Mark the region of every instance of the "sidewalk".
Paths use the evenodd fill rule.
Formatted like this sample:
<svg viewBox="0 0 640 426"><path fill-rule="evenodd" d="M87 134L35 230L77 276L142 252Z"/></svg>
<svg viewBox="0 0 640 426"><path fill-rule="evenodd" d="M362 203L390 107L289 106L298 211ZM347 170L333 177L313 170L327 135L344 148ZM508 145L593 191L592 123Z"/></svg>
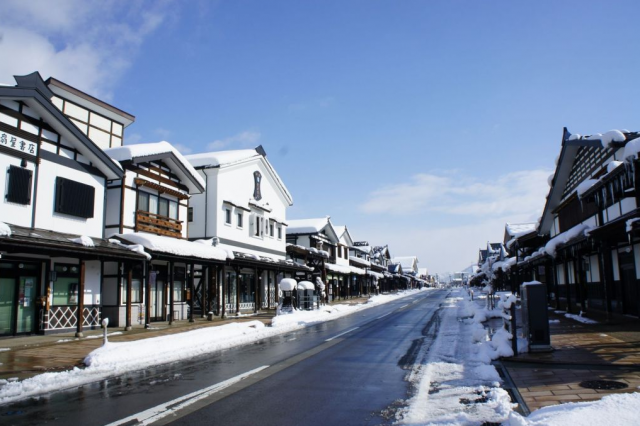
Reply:
<svg viewBox="0 0 640 426"><path fill-rule="evenodd" d="M549 310L552 352L544 353L527 353L509 358L503 358L501 362L530 412L542 407L564 403L595 400L612 393L630 393L640 391L640 321L632 318L626 318L614 323L605 323L604 319L592 317L599 324L584 324ZM626 386L622 389L606 389L608 383L582 383L586 381L601 381L599 380L615 381L613 385Z"/></svg>
<svg viewBox="0 0 640 426"><path fill-rule="evenodd" d="M46 372L61 371L83 366L83 359L92 351L101 346L103 333L102 329L95 330L85 329L83 339L75 338L75 331L46 335L36 335L0 338L0 379L6 380L15 378L22 380ZM255 315L238 316L232 315L223 320L217 317L212 321L208 321L204 318L195 318L195 322L183 321L177 321L171 326L166 322L152 323L152 327L146 330L142 324L134 324L131 331L123 331L122 327L108 328L108 338L110 342L122 342L133 341L194 330L199 328L220 326L234 322L261 321L266 325L270 325L272 319L275 315L275 309L261 311ZM337 300L328 305L343 304L353 305L365 302L369 297Z"/></svg>

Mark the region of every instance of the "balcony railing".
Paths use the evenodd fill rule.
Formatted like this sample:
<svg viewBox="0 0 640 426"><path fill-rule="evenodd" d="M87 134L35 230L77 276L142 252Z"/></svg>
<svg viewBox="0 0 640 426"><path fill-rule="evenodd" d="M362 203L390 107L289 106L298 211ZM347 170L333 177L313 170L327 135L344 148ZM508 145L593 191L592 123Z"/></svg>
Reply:
<svg viewBox="0 0 640 426"><path fill-rule="evenodd" d="M136 231L140 231L152 233L159 235L177 238L182 238L182 221L181 221L164 216L144 211L136 211Z"/></svg>

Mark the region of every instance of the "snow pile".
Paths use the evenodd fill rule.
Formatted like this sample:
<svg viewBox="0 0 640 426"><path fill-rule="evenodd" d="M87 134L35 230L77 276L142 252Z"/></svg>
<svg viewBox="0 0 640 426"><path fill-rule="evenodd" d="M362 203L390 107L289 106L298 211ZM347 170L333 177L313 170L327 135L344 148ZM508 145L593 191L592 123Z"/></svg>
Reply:
<svg viewBox="0 0 640 426"><path fill-rule="evenodd" d="M265 327L261 321L252 321L244 323L233 323L221 326L203 328L175 334L127 342L110 342L90 353L85 359L86 369L75 368L67 371L41 374L25 380L9 382L0 387L0 404L16 401L51 392L75 387L149 367L187 359L229 348L251 343L267 338L299 329L311 324L334 319L368 308L417 293L422 290L410 290L396 295L376 296L370 299L369 303L357 305L335 305L322 311L303 311L274 318L271 327Z"/></svg>
<svg viewBox="0 0 640 426"><path fill-rule="evenodd" d="M11 232L10 226L3 222L0 222L0 236L11 236Z"/></svg>
<svg viewBox="0 0 640 426"><path fill-rule="evenodd" d="M626 221L626 231L627 233L632 232L634 226L633 224L639 221L640 221L640 218L633 218L635 219L630 219ZM1 236L1 232L0 230L0 234Z"/></svg>
<svg viewBox="0 0 640 426"><path fill-rule="evenodd" d="M95 247L94 241L89 237L84 235L81 236L77 238L69 239L71 241L77 244L82 245L86 247Z"/></svg>
<svg viewBox="0 0 640 426"><path fill-rule="evenodd" d="M586 192L592 187L600 181L596 179L586 179L578 185L576 190L577 190L578 197L582 198L584 193Z"/></svg>
<svg viewBox="0 0 640 426"><path fill-rule="evenodd" d="M582 235L586 235L586 232L590 230L591 226L584 224L579 224L569 229L569 230L557 235L553 238L545 245L545 249L546 253L553 257L555 257L557 246L568 243L570 241Z"/></svg>
<svg viewBox="0 0 640 426"><path fill-rule="evenodd" d="M613 171L618 167L623 164L623 162L613 160L615 161L609 161L611 162L607 163L607 173L611 173Z"/></svg>
<svg viewBox="0 0 640 426"><path fill-rule="evenodd" d="M311 282L307 281L300 281L298 284L297 289L300 290L315 290L315 286Z"/></svg>
<svg viewBox="0 0 640 426"><path fill-rule="evenodd" d="M626 160L628 160L630 156L633 159L637 159L640 152L640 138L636 138L628 142L625 146L623 157Z"/></svg>
<svg viewBox="0 0 640 426"><path fill-rule="evenodd" d="M422 353L411 374L410 379L416 386L416 393L410 400L407 408L397 413L396 417L399 424L434 424L443 425L482 424L486 422L499 423L506 421L512 411L512 405L508 393L499 387L501 380L495 368L485 360L479 360L474 350L478 345L474 341L484 342L487 335L480 331L481 326L476 320L458 320L468 315L470 308L463 290L458 288L445 302L439 312L440 320L440 327L432 331L436 338L428 349Z"/></svg>
<svg viewBox="0 0 640 426"><path fill-rule="evenodd" d="M633 393L629 394L620 394L608 395L597 401L570 403L545 407L537 410L526 418L514 412L512 412L505 426L564 426L568 425L597 426L612 423L622 425L636 425L640 423L638 416L638 407L640 403L640 393Z"/></svg>
<svg viewBox="0 0 640 426"><path fill-rule="evenodd" d="M624 142L626 139L626 137L622 131L613 129L603 134L599 133L593 134L589 136L582 136L578 134L574 134L570 136L568 140L576 140L580 139L591 140L600 140L603 148L612 147L612 142Z"/></svg>
<svg viewBox="0 0 640 426"><path fill-rule="evenodd" d="M115 239L109 239L108 241L113 244L116 244L122 247L135 252L142 254L149 260L151 260L151 255L148 254L144 249L144 247L140 244L136 244L128 245L123 243L119 240Z"/></svg>
<svg viewBox="0 0 640 426"><path fill-rule="evenodd" d="M292 291L296 289L298 284L295 280L296 279L288 278L284 278L280 281L279 285L279 289L282 291Z"/></svg>
<svg viewBox="0 0 640 426"><path fill-rule="evenodd" d="M135 244L139 244L148 250L183 256L189 256L206 259L222 260L223 261L227 259L227 251L221 248L193 242L186 240L139 232L138 233L116 234L117 237Z"/></svg>
<svg viewBox="0 0 640 426"><path fill-rule="evenodd" d="M582 312L581 311L579 315L578 315L566 313L564 316L567 318L575 320L585 324L597 324L598 322L594 320L592 320L582 316Z"/></svg>

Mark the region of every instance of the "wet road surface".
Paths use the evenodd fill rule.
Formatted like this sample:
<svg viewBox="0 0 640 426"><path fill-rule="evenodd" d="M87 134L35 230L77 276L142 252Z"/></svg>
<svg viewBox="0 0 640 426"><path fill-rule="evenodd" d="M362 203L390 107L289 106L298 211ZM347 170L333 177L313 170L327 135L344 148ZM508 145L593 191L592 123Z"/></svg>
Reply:
<svg viewBox="0 0 640 426"><path fill-rule="evenodd" d="M240 347L193 359L131 373L71 390L58 392L48 396L0 407L0 423L7 425L44 424L59 425L133 425L145 418L154 424L195 425L377 425L390 423L385 417L392 416L398 400L407 399L410 388L405 379L418 352L425 343L425 328L430 323L448 291L426 291L335 320Z"/></svg>

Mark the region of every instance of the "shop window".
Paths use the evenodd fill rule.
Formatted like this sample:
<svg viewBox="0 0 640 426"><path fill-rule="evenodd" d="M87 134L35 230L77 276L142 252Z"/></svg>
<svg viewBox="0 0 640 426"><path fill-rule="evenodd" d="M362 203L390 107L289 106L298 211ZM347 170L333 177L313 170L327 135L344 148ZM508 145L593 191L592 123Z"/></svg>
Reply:
<svg viewBox="0 0 640 426"><path fill-rule="evenodd" d="M173 292L174 302L183 302L185 298L184 299L184 294L186 278L186 269L183 267L175 267L174 269Z"/></svg>
<svg viewBox="0 0 640 426"><path fill-rule="evenodd" d="M6 200L10 202L26 205L30 204L31 194L32 171L24 168L11 165L8 170L8 183L7 187Z"/></svg>
<svg viewBox="0 0 640 426"><path fill-rule="evenodd" d="M142 191L138 191L138 210L147 212L167 217L178 220L178 205L177 201L167 199Z"/></svg>
<svg viewBox="0 0 640 426"><path fill-rule="evenodd" d="M141 265L136 265L133 270L131 287L132 303L143 303L143 270ZM121 291L121 303L124 304L127 302L127 287L128 271L125 271L122 282Z"/></svg>
<svg viewBox="0 0 640 426"><path fill-rule="evenodd" d="M78 288L80 276L80 266L71 264L55 264L54 268L55 278L53 281L52 296L53 294L53 305L78 305Z"/></svg>
<svg viewBox="0 0 640 426"><path fill-rule="evenodd" d="M55 212L85 218L90 218L94 217L95 188L89 185L67 179L60 177L56 177Z"/></svg>

